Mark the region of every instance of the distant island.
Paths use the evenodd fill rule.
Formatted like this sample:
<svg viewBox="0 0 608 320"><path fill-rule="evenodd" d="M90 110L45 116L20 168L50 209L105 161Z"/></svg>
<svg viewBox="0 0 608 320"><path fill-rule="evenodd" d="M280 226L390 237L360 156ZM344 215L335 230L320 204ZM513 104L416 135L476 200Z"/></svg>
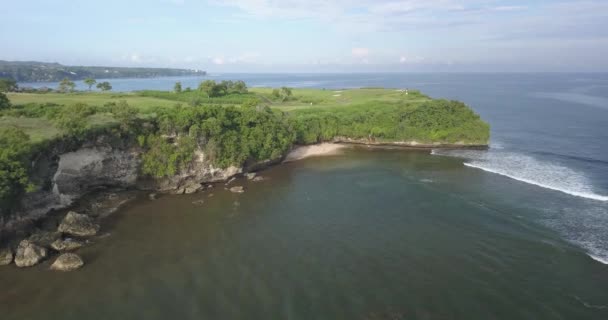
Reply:
<svg viewBox="0 0 608 320"><path fill-rule="evenodd" d="M53 82L60 81L66 78L72 80L83 80L87 78L107 79L124 78L148 78L178 76L201 76L206 75L206 71L190 69L156 68L107 67L99 66L67 66L56 63L50 63L31 61L6 61L0 60L0 78L7 78L12 79L18 82Z"/></svg>

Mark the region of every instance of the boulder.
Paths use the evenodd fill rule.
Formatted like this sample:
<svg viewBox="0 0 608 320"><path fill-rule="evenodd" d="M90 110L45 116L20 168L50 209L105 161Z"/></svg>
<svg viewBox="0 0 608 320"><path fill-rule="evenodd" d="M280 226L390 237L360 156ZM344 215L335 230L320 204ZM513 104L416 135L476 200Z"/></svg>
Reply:
<svg viewBox="0 0 608 320"><path fill-rule="evenodd" d="M193 201L192 204L199 206L204 204L204 200L200 199L202 200Z"/></svg>
<svg viewBox="0 0 608 320"><path fill-rule="evenodd" d="M51 248L57 251L63 252L64 251L72 251L84 246L84 242L78 240L67 238L65 239L58 239L51 244Z"/></svg>
<svg viewBox="0 0 608 320"><path fill-rule="evenodd" d="M65 253L60 255L50 267L52 270L65 271L72 271L81 268L84 264L83 260L77 254L71 253Z"/></svg>
<svg viewBox="0 0 608 320"><path fill-rule="evenodd" d="M2 248L4 249L0 249L0 266L9 265L13 260L13 253L11 249L9 248Z"/></svg>
<svg viewBox="0 0 608 320"><path fill-rule="evenodd" d="M37 264L44 259L47 255L47 250L44 248L39 246L28 240L24 240L19 244L15 258L15 264L19 267L29 267L33 266Z"/></svg>
<svg viewBox="0 0 608 320"><path fill-rule="evenodd" d="M156 193L152 193L148 195L148 196L150 200L154 200L158 199L158 195Z"/></svg>
<svg viewBox="0 0 608 320"><path fill-rule="evenodd" d="M242 193L244 192L244 188L241 186L233 186L235 187L231 187L229 190L234 193Z"/></svg>
<svg viewBox="0 0 608 320"><path fill-rule="evenodd" d="M257 176L251 181L257 182L265 180L265 178L261 176Z"/></svg>
<svg viewBox="0 0 608 320"><path fill-rule="evenodd" d="M252 180L256 177L256 173L254 172L250 173L245 174L245 175L248 180Z"/></svg>
<svg viewBox="0 0 608 320"><path fill-rule="evenodd" d="M69 234L75 236L93 236L98 232L100 228L99 224L95 223L93 219L86 215L70 211L63 220L59 226L58 231L64 233Z"/></svg>
<svg viewBox="0 0 608 320"><path fill-rule="evenodd" d="M31 242L39 246L47 248L51 246L51 244L61 237L61 233L59 232L43 231L38 231L31 235L28 239Z"/></svg>
<svg viewBox="0 0 608 320"><path fill-rule="evenodd" d="M195 193L200 190L202 189L202 185L197 183L193 184L191 184L185 187L184 189L184 193L187 194L191 194Z"/></svg>

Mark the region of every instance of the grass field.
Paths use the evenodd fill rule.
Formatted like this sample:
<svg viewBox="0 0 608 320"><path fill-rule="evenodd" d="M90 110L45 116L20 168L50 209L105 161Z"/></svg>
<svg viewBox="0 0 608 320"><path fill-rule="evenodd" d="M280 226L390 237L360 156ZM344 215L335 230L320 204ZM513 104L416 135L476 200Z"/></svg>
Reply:
<svg viewBox="0 0 608 320"><path fill-rule="evenodd" d="M125 93L107 93L91 92L65 93L9 93L8 97L14 106L33 104L47 104L68 105L78 103L85 103L91 106L101 107L109 103L115 103L124 100L131 106L138 108L142 114L158 107L173 107L178 104L187 105L194 99L203 104L239 105L249 99L256 98L263 104L282 111L299 110L310 108L322 108L345 107L373 102L406 102L414 104L432 100L416 91L404 92L393 89L381 89L377 88L338 90L304 89L294 89L291 97L284 101L272 96L272 88L250 88L248 94L234 95L209 99L202 94L196 91L177 93L165 91L152 91ZM54 137L62 133L51 121L45 118L20 117L0 114L0 127L16 127L24 130L33 141L40 141ZM95 126L101 126L114 122L110 114L96 114L90 117L90 125Z"/></svg>

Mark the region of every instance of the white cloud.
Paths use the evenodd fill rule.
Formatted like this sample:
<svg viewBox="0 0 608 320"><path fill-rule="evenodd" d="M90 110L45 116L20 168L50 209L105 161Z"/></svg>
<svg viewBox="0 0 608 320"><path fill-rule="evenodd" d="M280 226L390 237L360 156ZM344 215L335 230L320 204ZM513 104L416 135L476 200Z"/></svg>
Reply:
<svg viewBox="0 0 608 320"><path fill-rule="evenodd" d="M424 61L425 59L422 57L413 55L401 55L399 58L399 63L402 64L411 64L420 63Z"/></svg>
<svg viewBox="0 0 608 320"><path fill-rule="evenodd" d="M222 65L226 62L225 61L223 57L216 57L212 59L212 63L216 65Z"/></svg>
<svg viewBox="0 0 608 320"><path fill-rule="evenodd" d="M370 49L368 48L363 48L359 47L361 48L352 48L351 53L353 57L358 58L367 58L370 54Z"/></svg>

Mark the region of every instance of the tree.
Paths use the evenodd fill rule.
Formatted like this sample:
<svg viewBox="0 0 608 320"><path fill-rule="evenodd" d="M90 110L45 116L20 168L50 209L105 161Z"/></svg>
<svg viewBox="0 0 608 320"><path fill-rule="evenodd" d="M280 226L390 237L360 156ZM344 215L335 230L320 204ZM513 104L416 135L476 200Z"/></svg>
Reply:
<svg viewBox="0 0 608 320"><path fill-rule="evenodd" d="M85 134L89 128L88 117L94 113L94 109L83 103L77 103L72 105L68 105L62 108L60 112L55 116L54 121L57 127L61 129L69 135L74 136L80 136Z"/></svg>
<svg viewBox="0 0 608 320"><path fill-rule="evenodd" d="M85 84L88 85L89 89L90 92L92 87L92 86L97 83L95 79L91 78L86 78L84 81Z"/></svg>
<svg viewBox="0 0 608 320"><path fill-rule="evenodd" d="M0 93L0 111L4 109L6 109L11 107L11 104L9 100L5 94L1 92Z"/></svg>
<svg viewBox="0 0 608 320"><path fill-rule="evenodd" d="M129 105L125 100L120 100L112 109L112 113L114 117L119 123L121 131L128 133L134 130L137 126L136 124L138 120L138 112L136 108Z"/></svg>
<svg viewBox="0 0 608 320"><path fill-rule="evenodd" d="M112 90L112 87L110 83L106 81L103 82L99 83L98 83L96 87L102 91L108 91Z"/></svg>
<svg viewBox="0 0 608 320"><path fill-rule="evenodd" d="M198 89L202 92L206 94L208 98L210 98L216 96L218 92L217 83L213 80L207 80L202 82L201 82Z"/></svg>
<svg viewBox="0 0 608 320"><path fill-rule="evenodd" d="M17 195L24 191L30 191L33 187L29 180L28 173L28 157L31 145L30 146L29 136L20 129L8 127L0 129L0 208L5 208L11 206L14 202Z"/></svg>
<svg viewBox="0 0 608 320"><path fill-rule="evenodd" d="M282 101L284 101L288 99L292 94L292 89L287 87L282 87L280 90L279 94L281 98Z"/></svg>
<svg viewBox="0 0 608 320"><path fill-rule="evenodd" d="M58 92L59 91L65 93L69 92L73 92L75 88L75 83L67 78L64 78L59 84Z"/></svg>
<svg viewBox="0 0 608 320"><path fill-rule="evenodd" d="M9 92L14 91L18 89L18 86L15 80L6 78L2 78L1 80L0 78L0 92Z"/></svg>
<svg viewBox="0 0 608 320"><path fill-rule="evenodd" d="M182 86L181 82L176 82L174 86L174 92L177 93L181 93L182 91Z"/></svg>
<svg viewBox="0 0 608 320"><path fill-rule="evenodd" d="M243 94L248 92L247 89L246 83L244 81L240 80L235 82L234 82L232 87L232 91L236 93Z"/></svg>

